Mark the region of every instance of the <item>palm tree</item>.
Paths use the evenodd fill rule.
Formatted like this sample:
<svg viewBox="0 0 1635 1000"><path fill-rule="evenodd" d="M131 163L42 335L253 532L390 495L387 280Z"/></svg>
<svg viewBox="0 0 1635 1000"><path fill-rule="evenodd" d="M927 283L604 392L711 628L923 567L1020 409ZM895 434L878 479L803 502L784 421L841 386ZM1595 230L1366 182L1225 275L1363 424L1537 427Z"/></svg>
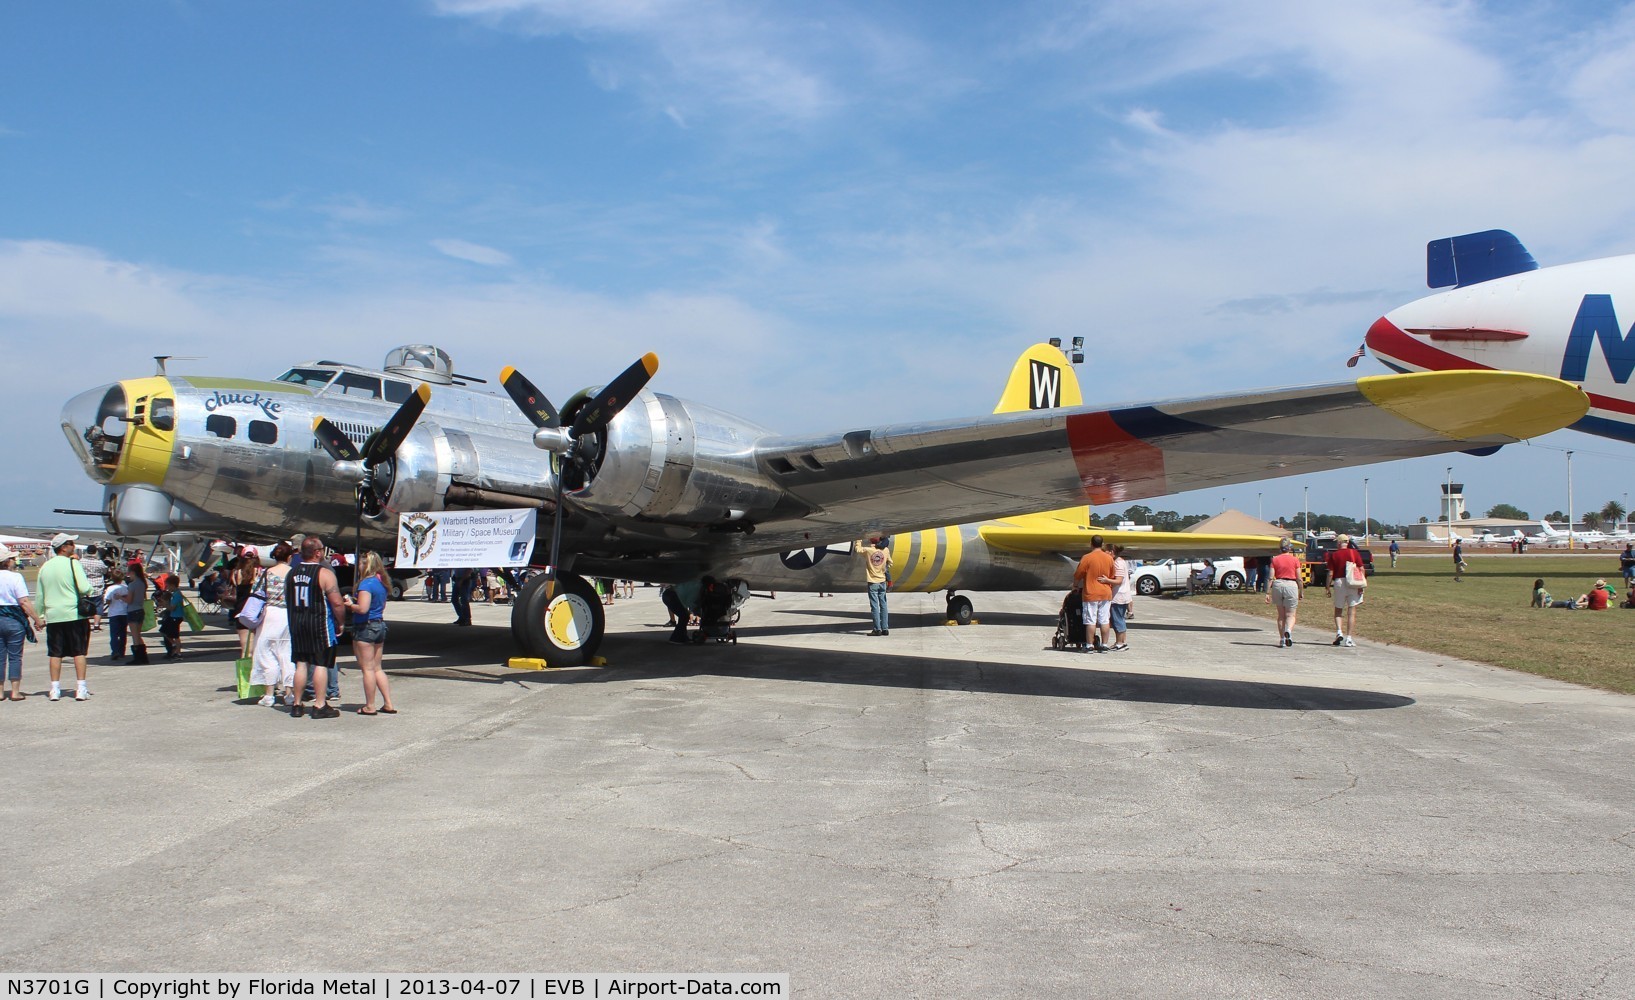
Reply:
<svg viewBox="0 0 1635 1000"><path fill-rule="evenodd" d="M1609 500L1600 513L1603 520L1609 524L1616 525L1625 518L1626 510L1622 504L1615 500Z"/></svg>
<svg viewBox="0 0 1635 1000"><path fill-rule="evenodd" d="M1591 511L1581 515L1581 521L1583 525L1587 530L1594 531L1599 529L1601 524L1601 514Z"/></svg>

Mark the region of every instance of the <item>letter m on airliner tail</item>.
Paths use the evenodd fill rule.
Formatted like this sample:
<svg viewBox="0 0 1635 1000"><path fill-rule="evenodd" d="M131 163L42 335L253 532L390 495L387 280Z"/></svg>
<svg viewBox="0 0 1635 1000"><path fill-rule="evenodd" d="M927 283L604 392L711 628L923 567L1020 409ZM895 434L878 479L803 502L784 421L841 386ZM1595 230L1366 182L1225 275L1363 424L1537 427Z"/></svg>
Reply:
<svg viewBox="0 0 1635 1000"><path fill-rule="evenodd" d="M1035 359L1030 359L1030 409L1046 409L1055 408L1061 405L1061 369Z"/></svg>
<svg viewBox="0 0 1635 1000"><path fill-rule="evenodd" d="M1619 325L1610 294L1587 294L1583 298L1567 340L1560 378L1567 381L1580 382L1586 380L1592 344L1598 341L1610 372L1616 384L1626 384L1635 368L1635 327L1625 334Z"/></svg>

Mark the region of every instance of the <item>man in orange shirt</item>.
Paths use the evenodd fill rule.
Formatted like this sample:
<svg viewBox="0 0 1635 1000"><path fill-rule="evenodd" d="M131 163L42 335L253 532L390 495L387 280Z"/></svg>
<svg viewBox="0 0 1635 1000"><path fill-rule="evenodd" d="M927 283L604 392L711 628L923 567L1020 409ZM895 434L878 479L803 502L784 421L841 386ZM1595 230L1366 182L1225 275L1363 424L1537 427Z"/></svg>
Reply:
<svg viewBox="0 0 1635 1000"><path fill-rule="evenodd" d="M1083 619L1088 634L1093 626L1097 631L1093 634L1094 652L1107 652L1110 635L1110 607L1114 592L1123 580L1116 575L1114 554L1104 548L1103 539L1099 534L1092 537L1090 550L1080 561L1074 578L1075 584L1083 588Z"/></svg>

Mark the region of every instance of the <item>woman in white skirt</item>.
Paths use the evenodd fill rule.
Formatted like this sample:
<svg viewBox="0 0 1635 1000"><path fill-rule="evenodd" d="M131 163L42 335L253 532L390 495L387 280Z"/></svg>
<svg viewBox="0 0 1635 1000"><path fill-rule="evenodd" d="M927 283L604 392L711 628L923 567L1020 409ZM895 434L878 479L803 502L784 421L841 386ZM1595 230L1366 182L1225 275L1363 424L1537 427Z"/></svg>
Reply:
<svg viewBox="0 0 1635 1000"><path fill-rule="evenodd" d="M286 703L293 703L290 688L293 682L294 668L291 658L291 641L285 597L285 583L290 570L289 561L294 549L286 542L281 542L270 553L273 563L264 573L255 592L264 594L266 605L262 620L254 635L254 648L250 683L264 685L268 693L258 702L263 706L276 706L281 691Z"/></svg>

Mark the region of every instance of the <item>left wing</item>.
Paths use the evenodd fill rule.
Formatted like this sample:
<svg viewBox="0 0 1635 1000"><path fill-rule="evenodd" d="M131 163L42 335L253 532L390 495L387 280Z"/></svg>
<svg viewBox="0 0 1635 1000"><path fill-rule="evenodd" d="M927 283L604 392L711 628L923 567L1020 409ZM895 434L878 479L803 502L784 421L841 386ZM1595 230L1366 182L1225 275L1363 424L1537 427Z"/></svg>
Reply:
<svg viewBox="0 0 1635 1000"><path fill-rule="evenodd" d="M1107 409L1074 408L1001 414L974 419L857 430L822 438L763 438L753 456L765 477L792 500L789 515L761 519L743 548L765 550L799 547L816 540L905 531L1088 503L1108 505L1203 488L1451 452L1494 448L1565 427L1586 414L1590 402L1579 387L1546 376L1496 371L1452 371L1366 377L1353 383L1275 390Z"/></svg>

